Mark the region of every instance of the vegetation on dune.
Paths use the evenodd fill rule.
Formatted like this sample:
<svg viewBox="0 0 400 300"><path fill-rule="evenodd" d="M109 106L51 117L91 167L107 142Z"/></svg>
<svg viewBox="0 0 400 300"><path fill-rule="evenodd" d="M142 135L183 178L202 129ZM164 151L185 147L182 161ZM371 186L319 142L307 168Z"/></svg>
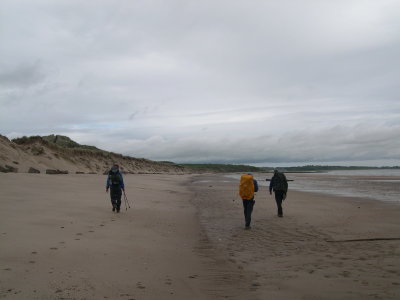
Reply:
<svg viewBox="0 0 400 300"><path fill-rule="evenodd" d="M54 134L50 135L41 137L48 142L57 144L59 146L67 148L75 148L87 150L101 151L103 151L94 146L84 145L82 145L70 139L69 137L60 135L55 135Z"/></svg>
<svg viewBox="0 0 400 300"><path fill-rule="evenodd" d="M60 135L55 135L51 134L53 135L43 136L29 136L31 137L24 136L20 138L16 138L12 140L15 143L20 145L32 143L37 142L44 142L45 144L56 145L62 148L76 149L85 150L98 151L102 152L106 152L94 146L84 145L82 145L70 139L69 137Z"/></svg>

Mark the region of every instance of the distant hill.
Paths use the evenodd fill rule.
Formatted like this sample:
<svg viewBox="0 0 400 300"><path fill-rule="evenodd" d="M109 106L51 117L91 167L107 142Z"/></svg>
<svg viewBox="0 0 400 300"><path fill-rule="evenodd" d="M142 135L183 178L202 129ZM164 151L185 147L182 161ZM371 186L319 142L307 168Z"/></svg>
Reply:
<svg viewBox="0 0 400 300"><path fill-rule="evenodd" d="M246 165L219 164L181 164L186 168L194 172L205 173L203 172L222 173L249 172L257 173L268 172L273 172L274 167L258 167ZM335 170L355 170L378 169L399 169L400 167L397 166L393 167L379 167L357 166L343 166L305 165L307 166L285 167L277 167L280 171L287 172L299 173L306 172L304 173L313 172L323 172Z"/></svg>
<svg viewBox="0 0 400 300"><path fill-rule="evenodd" d="M180 164L183 166L188 169L192 170L194 172L200 172L225 173L246 172L266 172L265 168L259 168L254 166L244 165L221 164Z"/></svg>
<svg viewBox="0 0 400 300"><path fill-rule="evenodd" d="M185 167L169 162L161 162L153 161L142 158L136 158L102 150L93 146L81 145L65 136L58 135L22 137L10 141L7 137L0 135L0 172L39 172L43 173L47 170L58 170L64 173L91 173L102 174L108 171L114 162L120 165L120 169L125 173L169 173L180 174L186 172Z"/></svg>
<svg viewBox="0 0 400 300"><path fill-rule="evenodd" d="M279 168L280 170L288 172L321 172L337 170L358 170L377 169L395 169L400 167L396 166L398 167L379 167L357 166L339 166L319 165L308 165L304 166L290 167L285 167Z"/></svg>

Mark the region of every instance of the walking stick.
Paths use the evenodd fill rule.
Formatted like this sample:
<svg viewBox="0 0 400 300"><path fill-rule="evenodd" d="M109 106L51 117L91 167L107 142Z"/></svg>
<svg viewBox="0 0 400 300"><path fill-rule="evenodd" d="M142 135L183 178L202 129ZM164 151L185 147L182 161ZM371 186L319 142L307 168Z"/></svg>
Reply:
<svg viewBox="0 0 400 300"><path fill-rule="evenodd" d="M124 190L124 194L123 192L124 196L124 199L126 211L128 208L129 207L130 208L129 200L128 199Z"/></svg>

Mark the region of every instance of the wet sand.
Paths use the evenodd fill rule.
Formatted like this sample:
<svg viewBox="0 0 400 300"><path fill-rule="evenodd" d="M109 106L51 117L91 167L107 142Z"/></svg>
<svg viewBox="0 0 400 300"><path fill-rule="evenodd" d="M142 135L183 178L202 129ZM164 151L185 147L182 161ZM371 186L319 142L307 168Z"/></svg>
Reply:
<svg viewBox="0 0 400 300"><path fill-rule="evenodd" d="M0 174L0 298L15 299L398 299L400 295L400 240L340 242L351 239L400 237L399 206L358 198L342 198L308 193L290 192L284 204L284 218L276 218L276 208L272 196L267 195L266 187L262 187L256 198L251 230L245 230L241 201L237 196L237 181L217 175L130 175L125 177L131 208L118 214L112 212L108 196L104 190L105 176L93 175Z"/></svg>
<svg viewBox="0 0 400 300"><path fill-rule="evenodd" d="M284 218L278 218L276 205L266 186L262 186L256 196L251 230L244 230L244 217L242 211L242 204L235 189L235 180L224 177L201 176L193 179L192 185L196 193L195 204L200 212L200 221L208 236L211 243L218 253L225 253L225 258L240 271L245 271L247 284L253 287L255 299L400 299L400 206L366 199L337 197L319 194L290 191L284 203ZM385 240L344 242L348 239L396 238L399 240ZM270 178L270 174L256 178Z"/></svg>

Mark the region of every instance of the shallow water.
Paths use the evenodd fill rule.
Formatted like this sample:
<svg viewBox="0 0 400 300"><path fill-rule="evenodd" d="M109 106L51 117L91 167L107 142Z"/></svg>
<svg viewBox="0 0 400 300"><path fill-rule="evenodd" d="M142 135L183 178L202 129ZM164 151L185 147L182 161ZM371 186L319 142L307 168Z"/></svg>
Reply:
<svg viewBox="0 0 400 300"><path fill-rule="evenodd" d="M400 170L351 170L347 171L331 171L324 173L286 173L287 180L294 180L288 182L289 186L289 191L293 190L320 193L341 196L367 198L387 202L400 204ZM269 182L264 180L272 178L272 174L254 174L260 186L269 186ZM239 180L241 174L228 174L227 177Z"/></svg>

